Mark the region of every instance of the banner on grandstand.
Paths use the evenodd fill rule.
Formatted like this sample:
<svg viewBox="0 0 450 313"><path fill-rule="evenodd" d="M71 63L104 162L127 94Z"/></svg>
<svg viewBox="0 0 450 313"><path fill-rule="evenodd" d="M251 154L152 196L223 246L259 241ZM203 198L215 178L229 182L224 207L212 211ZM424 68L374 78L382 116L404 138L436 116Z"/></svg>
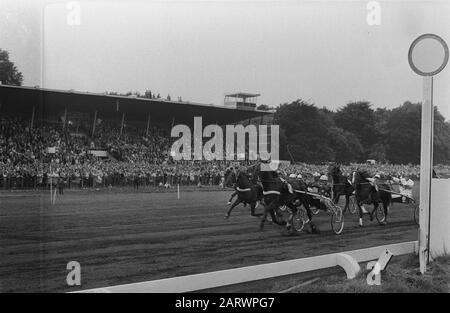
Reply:
<svg viewBox="0 0 450 313"><path fill-rule="evenodd" d="M97 157L107 157L108 155L106 150L89 150L89 153Z"/></svg>
<svg viewBox="0 0 450 313"><path fill-rule="evenodd" d="M57 147L48 147L47 149L47 153L52 154L54 154L58 152L58 151Z"/></svg>

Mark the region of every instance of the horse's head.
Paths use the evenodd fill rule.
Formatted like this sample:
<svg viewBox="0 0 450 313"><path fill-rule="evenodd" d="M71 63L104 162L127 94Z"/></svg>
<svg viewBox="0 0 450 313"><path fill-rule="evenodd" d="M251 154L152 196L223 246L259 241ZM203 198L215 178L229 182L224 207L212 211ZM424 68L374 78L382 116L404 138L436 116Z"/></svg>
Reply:
<svg viewBox="0 0 450 313"><path fill-rule="evenodd" d="M357 185L363 182L364 182L368 181L364 178L364 171L360 169L358 169L354 171L352 175L352 183L353 185Z"/></svg>
<svg viewBox="0 0 450 313"><path fill-rule="evenodd" d="M248 169L249 170L251 175L253 178L254 179L258 178L260 176L261 168L261 160L253 165L249 166Z"/></svg>
<svg viewBox="0 0 450 313"><path fill-rule="evenodd" d="M239 167L235 167L234 173L235 173L236 180L239 180L241 177L246 175L247 171L247 169L246 168L242 166L237 166Z"/></svg>
<svg viewBox="0 0 450 313"><path fill-rule="evenodd" d="M340 170L340 165L336 163L331 163L328 167L328 176L337 177L342 175L341 168Z"/></svg>
<svg viewBox="0 0 450 313"><path fill-rule="evenodd" d="M237 187L238 186L242 188L246 188L252 185L248 175L251 174L251 170L248 174L248 168L243 166L238 168L237 167L235 174Z"/></svg>

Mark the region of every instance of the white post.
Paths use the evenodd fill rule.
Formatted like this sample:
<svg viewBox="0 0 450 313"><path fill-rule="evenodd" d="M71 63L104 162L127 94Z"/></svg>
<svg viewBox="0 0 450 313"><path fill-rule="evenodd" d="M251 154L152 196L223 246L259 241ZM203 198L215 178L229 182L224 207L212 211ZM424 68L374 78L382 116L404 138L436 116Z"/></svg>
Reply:
<svg viewBox="0 0 450 313"><path fill-rule="evenodd" d="M32 114L31 118L30 129L32 129L34 124L35 112L35 105L33 105Z"/></svg>
<svg viewBox="0 0 450 313"><path fill-rule="evenodd" d="M64 117L63 130L65 130L67 121L67 105L65 108Z"/></svg>
<svg viewBox="0 0 450 313"><path fill-rule="evenodd" d="M49 171L49 175L47 176L50 176L50 195L51 205L53 202L52 198L53 200L52 185L52 177L51 166L50 164Z"/></svg>
<svg viewBox="0 0 450 313"><path fill-rule="evenodd" d="M95 129L97 120L97 109L94 114L94 119L92 129L92 137L93 137L95 133Z"/></svg>
<svg viewBox="0 0 450 313"><path fill-rule="evenodd" d="M121 123L120 133L120 137L122 136L124 124L125 114L123 111Z"/></svg>
<svg viewBox="0 0 450 313"><path fill-rule="evenodd" d="M146 135L147 137L149 133L150 121L150 117L151 119L150 114L148 114L147 126L146 131Z"/></svg>
<svg viewBox="0 0 450 313"><path fill-rule="evenodd" d="M178 201L180 198L180 193L179 184L177 184L177 195Z"/></svg>
<svg viewBox="0 0 450 313"><path fill-rule="evenodd" d="M56 198L57 188L54 189L53 200L53 206L55 204L56 200Z"/></svg>
<svg viewBox="0 0 450 313"><path fill-rule="evenodd" d="M431 186L433 159L433 133L434 117L433 100L432 96L433 92L433 76L423 77L423 98L421 120L421 153L420 176L420 206L419 221L420 225L419 232L419 254L420 270L422 274L426 272L426 267L429 261L429 244L430 240L429 236L431 191Z"/></svg>

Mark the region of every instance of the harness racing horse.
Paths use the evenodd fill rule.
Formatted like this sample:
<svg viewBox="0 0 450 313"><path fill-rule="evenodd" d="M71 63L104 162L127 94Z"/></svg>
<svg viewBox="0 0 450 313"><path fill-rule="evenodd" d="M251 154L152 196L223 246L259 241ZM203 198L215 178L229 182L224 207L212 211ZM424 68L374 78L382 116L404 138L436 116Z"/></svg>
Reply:
<svg viewBox="0 0 450 313"><path fill-rule="evenodd" d="M252 166L254 177L259 177L263 188L264 212L260 224L260 230L262 230L268 214L272 216L272 221L279 225L285 225L289 231L292 231L292 225L294 216L297 212L298 209L295 203L298 199L302 205L304 202L304 198L298 193L293 190L296 187L300 188L298 185L290 188L288 184L279 177L276 171L270 168L268 164L262 163L258 163ZM289 217L287 222L278 221L275 212L280 206L285 206L289 207L292 213ZM308 212L308 216L310 217L311 232L317 232L311 221L311 215L309 212L309 206L306 205L305 208Z"/></svg>
<svg viewBox="0 0 450 313"><path fill-rule="evenodd" d="M251 216L260 216L263 214L255 214L255 210L257 206L262 199L262 187L258 185L253 184L249 179L245 173L239 169L233 167L229 167L225 173L225 185L229 185L230 181L234 183L236 191L233 194L231 200L236 193L237 198L226 213L225 218L228 219L234 207L241 203L244 203L244 206L249 203L251 210Z"/></svg>
<svg viewBox="0 0 450 313"><path fill-rule="evenodd" d="M350 196L352 195L355 189L349 181L347 177L343 175L339 165L337 164L331 164L328 169L328 173L332 178L332 190L333 198L332 200L336 205L343 194L345 197L345 206L343 212L345 212L349 207Z"/></svg>
<svg viewBox="0 0 450 313"><path fill-rule="evenodd" d="M290 183L296 195L295 201L294 199L294 204L303 205L306 211L308 218L308 222L312 221L312 216L311 207L315 207L318 209L323 209L323 208L319 199L316 199L308 193L308 186L303 179L288 179L289 185ZM317 231L313 225L313 232Z"/></svg>
<svg viewBox="0 0 450 313"><path fill-rule="evenodd" d="M377 211L380 203L383 203L383 208L384 218L378 222L383 225L387 224L388 208L392 201L392 197L390 192L383 190L390 190L389 186L385 183L373 184L368 178L369 176L366 172L357 170L353 172L352 178L352 182L355 188L355 194L356 204L358 208L359 216L359 226L363 226L362 218L363 214L361 206L363 204L374 204L374 209L369 213L371 222L373 219L373 213Z"/></svg>

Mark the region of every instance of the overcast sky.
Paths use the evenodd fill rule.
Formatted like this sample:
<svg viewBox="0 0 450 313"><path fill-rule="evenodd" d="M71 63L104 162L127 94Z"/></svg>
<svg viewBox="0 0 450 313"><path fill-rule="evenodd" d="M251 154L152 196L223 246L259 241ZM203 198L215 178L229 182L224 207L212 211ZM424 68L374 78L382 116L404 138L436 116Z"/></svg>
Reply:
<svg viewBox="0 0 450 313"><path fill-rule="evenodd" d="M180 96L185 100L222 105L225 93L239 91L261 93L259 102L273 106L300 98L311 101L320 107L338 108L350 101L368 100L376 107L394 108L407 100L422 101L422 78L410 70L407 59L408 48L414 39L424 33L436 33L450 44L450 3L443 1L379 1L381 8L381 25L370 26L367 22L367 1L144 1L81 1L80 25L69 26L67 20L76 21L65 0L47 5L44 11L44 44L41 48L41 9L38 1L24 0L0 0L0 48L8 50L12 59L24 75L24 85L42 85L47 88L70 89L95 92L114 91L122 92L151 90L174 99ZM450 65L435 78L435 103L446 118L450 120ZM41 83L41 60L43 60L43 83ZM40 53L42 48L44 52L42 59Z"/></svg>

